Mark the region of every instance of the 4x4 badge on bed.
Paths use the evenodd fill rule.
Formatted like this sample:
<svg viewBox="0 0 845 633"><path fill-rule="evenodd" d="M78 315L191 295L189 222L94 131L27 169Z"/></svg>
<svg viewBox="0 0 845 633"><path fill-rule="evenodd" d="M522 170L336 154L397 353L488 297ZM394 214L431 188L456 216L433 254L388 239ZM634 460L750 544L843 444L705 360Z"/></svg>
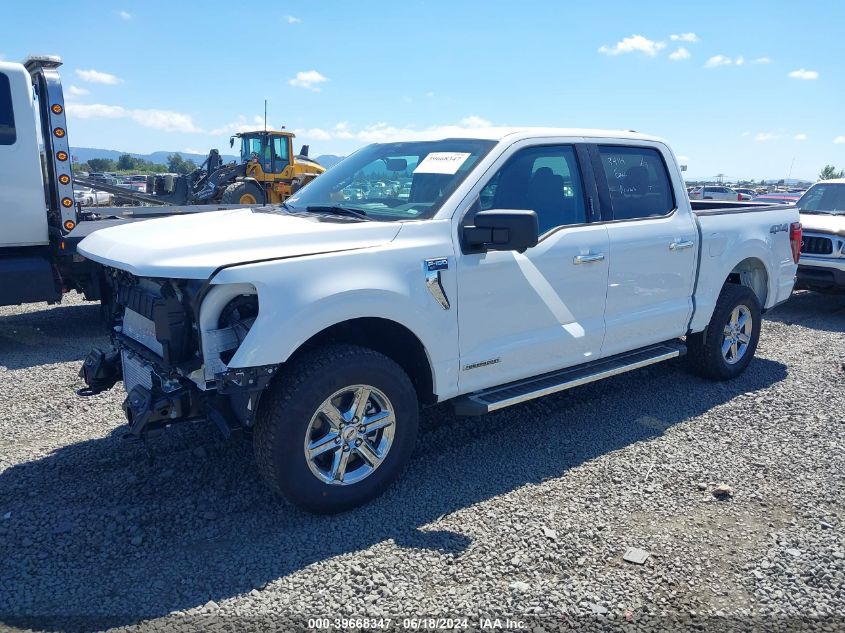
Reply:
<svg viewBox="0 0 845 633"><path fill-rule="evenodd" d="M423 265L426 286L432 295L438 302L444 310L450 309L450 303L446 295L441 282L441 271L449 270L448 258L443 257L435 258L425 259Z"/></svg>

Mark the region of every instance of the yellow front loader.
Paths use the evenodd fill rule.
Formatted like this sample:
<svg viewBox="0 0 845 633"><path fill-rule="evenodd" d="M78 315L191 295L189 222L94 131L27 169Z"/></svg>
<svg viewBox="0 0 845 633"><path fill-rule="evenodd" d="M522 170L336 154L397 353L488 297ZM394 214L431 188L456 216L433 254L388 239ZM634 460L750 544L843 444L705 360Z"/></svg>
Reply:
<svg viewBox="0 0 845 633"><path fill-rule="evenodd" d="M232 147L237 137L240 141L241 174L224 189L221 202L227 204L277 204L283 201L298 189L325 172L325 168L307 157L307 145L299 155L293 154L293 142L294 134L290 132L269 130L238 133L229 140Z"/></svg>

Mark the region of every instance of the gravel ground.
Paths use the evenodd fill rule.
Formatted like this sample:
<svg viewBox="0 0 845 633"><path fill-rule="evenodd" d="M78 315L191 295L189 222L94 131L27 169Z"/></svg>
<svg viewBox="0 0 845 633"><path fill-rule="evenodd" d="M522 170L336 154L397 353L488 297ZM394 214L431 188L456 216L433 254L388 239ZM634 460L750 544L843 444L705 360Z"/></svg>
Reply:
<svg viewBox="0 0 845 633"><path fill-rule="evenodd" d="M0 307L0 629L95 630L100 628L227 630L303 628L314 617L329 617L328 628L342 628L336 617L371 617L371 624L431 628L404 619L421 616L464 619L470 628L516 620L528 629L795 629L841 630L845 625L845 421L845 298L802 293L767 316L757 358L738 381L716 384L692 376L676 361L476 419L458 419L444 406L426 410L414 459L401 481L370 505L338 517L312 517L276 500L261 483L247 443L220 440L211 426L182 427L143 443L123 439L120 388L85 400L74 395L80 361L91 346L105 343L96 307L69 296L63 306ZM651 554L642 566L624 561L622 555L633 546ZM713 493L719 483L732 487L733 495L719 500Z"/></svg>

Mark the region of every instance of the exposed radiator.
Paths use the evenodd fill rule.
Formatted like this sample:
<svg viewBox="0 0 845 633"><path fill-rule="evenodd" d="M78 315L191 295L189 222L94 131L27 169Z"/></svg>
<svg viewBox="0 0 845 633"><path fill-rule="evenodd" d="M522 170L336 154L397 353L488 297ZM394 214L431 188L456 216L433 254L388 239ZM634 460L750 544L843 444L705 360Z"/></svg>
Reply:
<svg viewBox="0 0 845 633"><path fill-rule="evenodd" d="M121 353L123 372L123 376L124 386L127 393L131 392L134 387L139 385L151 391L153 383L152 372L151 368L142 361L136 356L124 350Z"/></svg>

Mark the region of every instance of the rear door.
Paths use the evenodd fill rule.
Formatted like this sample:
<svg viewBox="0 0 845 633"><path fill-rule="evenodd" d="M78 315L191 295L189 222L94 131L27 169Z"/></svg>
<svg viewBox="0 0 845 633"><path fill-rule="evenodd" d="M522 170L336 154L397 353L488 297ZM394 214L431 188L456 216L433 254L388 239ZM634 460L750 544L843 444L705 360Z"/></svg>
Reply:
<svg viewBox="0 0 845 633"><path fill-rule="evenodd" d="M692 296L697 259L698 233L688 205L679 205L683 192L675 191L663 155L658 145L640 144L597 144L592 147L594 167L610 242L608 291L605 314L606 334L601 356L607 356L685 335L692 308Z"/></svg>
<svg viewBox="0 0 845 633"><path fill-rule="evenodd" d="M522 253L506 251L461 254L458 259L458 300L461 392L473 391L599 358L605 330L604 315L608 269L608 233L603 223L591 221L595 192L588 153L570 142L538 145L533 141L515 144L470 193L469 199L474 201L463 216L460 226L471 224L474 212L491 209L532 209L539 215L540 243Z"/></svg>

